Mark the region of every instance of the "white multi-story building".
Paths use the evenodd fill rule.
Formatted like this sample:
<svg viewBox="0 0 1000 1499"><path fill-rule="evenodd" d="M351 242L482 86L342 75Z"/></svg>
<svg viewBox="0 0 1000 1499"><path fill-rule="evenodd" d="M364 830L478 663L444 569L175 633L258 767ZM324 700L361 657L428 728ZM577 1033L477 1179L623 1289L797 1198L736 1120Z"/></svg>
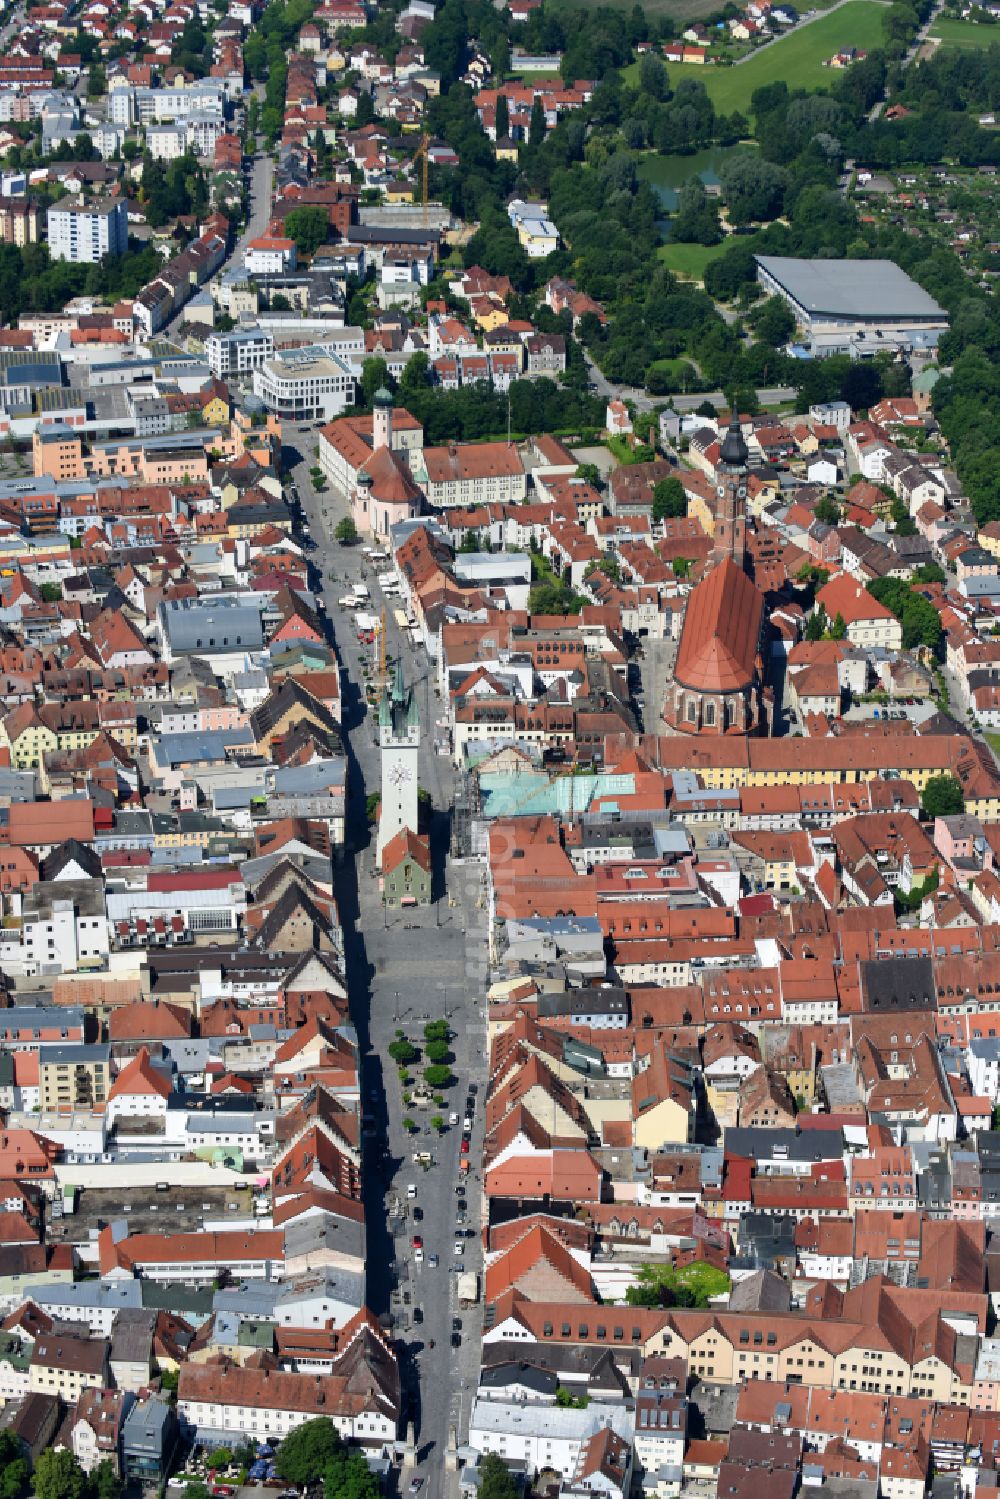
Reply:
<svg viewBox="0 0 1000 1499"><path fill-rule="evenodd" d="M187 1362L181 1366L177 1408L181 1426L205 1443L237 1437L254 1441L284 1437L311 1418L326 1417L343 1437L379 1450L396 1440L399 1412L394 1401L379 1390L362 1400L346 1389L343 1377L319 1376L282 1370L255 1370L233 1365L196 1365Z"/></svg>
<svg viewBox="0 0 1000 1499"><path fill-rule="evenodd" d="M265 234L250 241L244 255L244 267L250 275L280 275L296 268L296 248L294 240L283 236Z"/></svg>
<svg viewBox="0 0 1000 1499"><path fill-rule="evenodd" d="M415 478L424 490L430 503L438 507L520 503L526 498L527 482L523 463L516 448L504 442L489 442L478 444L450 444L446 447L424 449L410 455L410 465Z"/></svg>
<svg viewBox="0 0 1000 1499"><path fill-rule="evenodd" d="M202 157L212 155L217 139L226 130L225 122L221 114L197 114L173 123L150 122L146 127L146 144L152 158L162 160L173 160L190 152Z"/></svg>
<svg viewBox="0 0 1000 1499"><path fill-rule="evenodd" d="M1000 1095L1000 1038L994 1037L975 1038L970 1041L966 1055L969 1077L974 1095L991 1098L995 1102Z"/></svg>
<svg viewBox="0 0 1000 1499"><path fill-rule="evenodd" d="M128 236L127 205L124 199L107 199L89 202L79 199L67 197L50 207L47 214L47 230L51 257L77 263L98 263L107 254L121 255L126 251Z"/></svg>
<svg viewBox="0 0 1000 1499"><path fill-rule="evenodd" d="M214 377L219 378L249 374L261 368L272 357L274 350L274 339L271 333L259 327L254 327L223 333L213 333L205 340L205 351L209 367Z"/></svg>
<svg viewBox="0 0 1000 1499"><path fill-rule="evenodd" d="M512 1461L522 1463L533 1473L548 1467L570 1478L574 1475L584 1446L596 1432L606 1427L631 1446L634 1435L634 1413L625 1405L591 1402L585 1410L564 1409L550 1405L484 1398L481 1391L475 1399L471 1413L468 1444L481 1453L495 1453L508 1463Z"/></svg>
<svg viewBox="0 0 1000 1499"><path fill-rule="evenodd" d="M111 123L123 125L185 119L191 115L212 114L224 117L226 104L226 89L213 81L204 80L185 86L155 89L126 86L113 87L109 95L109 118Z"/></svg>
<svg viewBox="0 0 1000 1499"><path fill-rule="evenodd" d="M357 379L348 364L336 355L314 347L270 359L254 372L253 383L254 393L262 399L269 410L283 419L295 422L318 420L328 421L341 414L353 401Z"/></svg>
<svg viewBox="0 0 1000 1499"><path fill-rule="evenodd" d="M635 1455L643 1470L650 1475L667 1468L680 1470L685 1450L687 1429L687 1402L683 1392L679 1393L674 1389L658 1389L651 1380L639 1390L636 1396L635 1429Z"/></svg>
<svg viewBox="0 0 1000 1499"><path fill-rule="evenodd" d="M153 159L167 161L177 159L187 152L187 132L184 125L176 124L150 124L146 131L146 146Z"/></svg>
<svg viewBox="0 0 1000 1499"><path fill-rule="evenodd" d="M226 132L226 123L221 113L197 113L189 116L186 121L187 140L188 148L201 157L213 155L218 137Z"/></svg>
<svg viewBox="0 0 1000 1499"><path fill-rule="evenodd" d="M110 945L103 889L92 881L68 881L64 882L38 882L23 902L19 945L4 944L4 966L28 976L56 973L73 973L82 968L102 966L107 961Z"/></svg>

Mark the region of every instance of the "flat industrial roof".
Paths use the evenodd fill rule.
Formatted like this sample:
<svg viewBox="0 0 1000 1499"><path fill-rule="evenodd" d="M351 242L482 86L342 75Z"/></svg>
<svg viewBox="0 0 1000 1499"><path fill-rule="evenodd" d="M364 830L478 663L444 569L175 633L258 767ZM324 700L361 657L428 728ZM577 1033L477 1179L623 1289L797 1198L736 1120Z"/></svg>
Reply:
<svg viewBox="0 0 1000 1499"><path fill-rule="evenodd" d="M877 319L900 317L945 319L947 315L937 302L893 262L884 260L816 260L785 257L756 256L757 263L798 304L810 313Z"/></svg>

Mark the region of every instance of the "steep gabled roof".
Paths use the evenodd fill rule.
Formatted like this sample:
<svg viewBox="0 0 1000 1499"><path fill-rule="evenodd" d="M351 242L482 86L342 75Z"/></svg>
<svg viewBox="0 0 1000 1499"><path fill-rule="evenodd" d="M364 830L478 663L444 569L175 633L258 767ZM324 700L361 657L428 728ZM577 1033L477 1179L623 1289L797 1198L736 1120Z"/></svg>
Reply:
<svg viewBox="0 0 1000 1499"><path fill-rule="evenodd" d="M518 1287L528 1273L541 1261L566 1283L567 1293L571 1290L574 1294L572 1299L592 1302L594 1298L590 1275L568 1250L565 1245L544 1227L536 1225L512 1246L489 1265L486 1271L484 1298L487 1304L494 1302L504 1291Z"/></svg>
<svg viewBox="0 0 1000 1499"><path fill-rule="evenodd" d="M743 690L751 683L758 645L764 601L753 583L731 559L727 558L709 573L696 587L689 596L683 629L673 675L681 686L704 692L730 692Z"/></svg>
<svg viewBox="0 0 1000 1499"><path fill-rule="evenodd" d="M147 1095L157 1095L165 1100L172 1091L171 1082L152 1066L149 1053L146 1047L142 1047L136 1057L124 1067L115 1080L109 1092L109 1100L124 1096Z"/></svg>

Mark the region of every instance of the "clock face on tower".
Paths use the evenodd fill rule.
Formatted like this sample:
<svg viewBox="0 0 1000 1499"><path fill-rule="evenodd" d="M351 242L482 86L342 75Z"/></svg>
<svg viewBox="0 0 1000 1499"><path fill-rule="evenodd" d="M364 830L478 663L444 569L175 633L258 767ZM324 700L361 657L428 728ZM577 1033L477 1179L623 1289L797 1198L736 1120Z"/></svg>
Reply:
<svg viewBox="0 0 1000 1499"><path fill-rule="evenodd" d="M412 778L412 774L409 766L401 763L397 763L389 770L389 779L394 785L399 786L409 782Z"/></svg>

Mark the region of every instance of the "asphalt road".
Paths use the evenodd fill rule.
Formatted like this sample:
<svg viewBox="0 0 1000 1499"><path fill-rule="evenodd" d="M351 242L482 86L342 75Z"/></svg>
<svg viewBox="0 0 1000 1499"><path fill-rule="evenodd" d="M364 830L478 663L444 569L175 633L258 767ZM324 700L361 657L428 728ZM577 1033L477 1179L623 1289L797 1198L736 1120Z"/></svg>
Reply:
<svg viewBox="0 0 1000 1499"><path fill-rule="evenodd" d="M217 273L218 276L224 267L234 261L240 261L250 240L257 237L263 233L269 221L271 212L274 163L270 154L258 152L252 159L249 189L249 214L247 224ZM186 310L182 308L162 330L162 336L171 336L184 321Z"/></svg>
<svg viewBox="0 0 1000 1499"><path fill-rule="evenodd" d="M670 405L679 412L695 410L703 402L708 401L718 408L727 405L725 394L721 390L653 397L642 390L609 382L585 350L589 377L598 396L606 400L616 398L632 402L639 411L650 410L657 406ZM797 393L793 387L758 388L757 397L762 406L776 405L793 399Z"/></svg>
<svg viewBox="0 0 1000 1499"><path fill-rule="evenodd" d="M481 1305L467 1311L457 1307L456 1229L474 1230L462 1242L461 1262L467 1270L482 1271L480 1171L486 1074L485 1037L486 933L479 866L450 865L447 859L455 784L450 757L433 752L433 721L442 711L422 654L399 639L387 601L388 653L402 652L407 679L415 684L422 726L418 781L432 796L430 828L435 900L429 909L386 913L374 869L374 840L366 821L365 797L380 786L380 767L374 727L361 684L372 652L358 643L352 619L335 601L347 591L347 581L363 578L371 590L373 610L382 606L375 577L358 548L344 549L329 539L338 520L347 512L342 498L313 491L308 472L319 435L311 429L287 429L285 443L298 449L291 472L317 549L310 557L322 575L322 592L334 630L342 671L343 725L349 763L347 830L348 855L338 872L338 893L351 1001L362 1051L364 1110L373 1117L366 1134L365 1169L368 1301L377 1315L390 1314L401 1349L409 1419L416 1427L421 1498L441 1499L457 1490L443 1467L450 1426L463 1442L479 1370ZM418 1108L404 1108L396 1068L386 1052L398 1028L419 1044L425 1020L443 1018L451 1024L455 1082L440 1113L464 1115L468 1082L478 1087L465 1190L465 1223L458 1224L461 1124L438 1137ZM427 1170L412 1161L415 1150L430 1150L434 1164ZM462 1318L460 1347L451 1347L452 1317ZM407 1113L418 1123L420 1133L410 1136L401 1125ZM423 1237L423 1264L415 1263L413 1235ZM417 1186L415 1203L406 1197L409 1184ZM429 1268L431 1254L439 1256L438 1268Z"/></svg>
<svg viewBox="0 0 1000 1499"><path fill-rule="evenodd" d="M266 228L271 216L274 163L272 155L266 152L257 152L252 161L249 194L249 215L247 224L234 249L232 258L241 258L249 241L261 235Z"/></svg>
<svg viewBox="0 0 1000 1499"><path fill-rule="evenodd" d="M0 32L0 47L5 47L18 32L23 28L25 17L25 5L19 5L12 14L9 21Z"/></svg>

